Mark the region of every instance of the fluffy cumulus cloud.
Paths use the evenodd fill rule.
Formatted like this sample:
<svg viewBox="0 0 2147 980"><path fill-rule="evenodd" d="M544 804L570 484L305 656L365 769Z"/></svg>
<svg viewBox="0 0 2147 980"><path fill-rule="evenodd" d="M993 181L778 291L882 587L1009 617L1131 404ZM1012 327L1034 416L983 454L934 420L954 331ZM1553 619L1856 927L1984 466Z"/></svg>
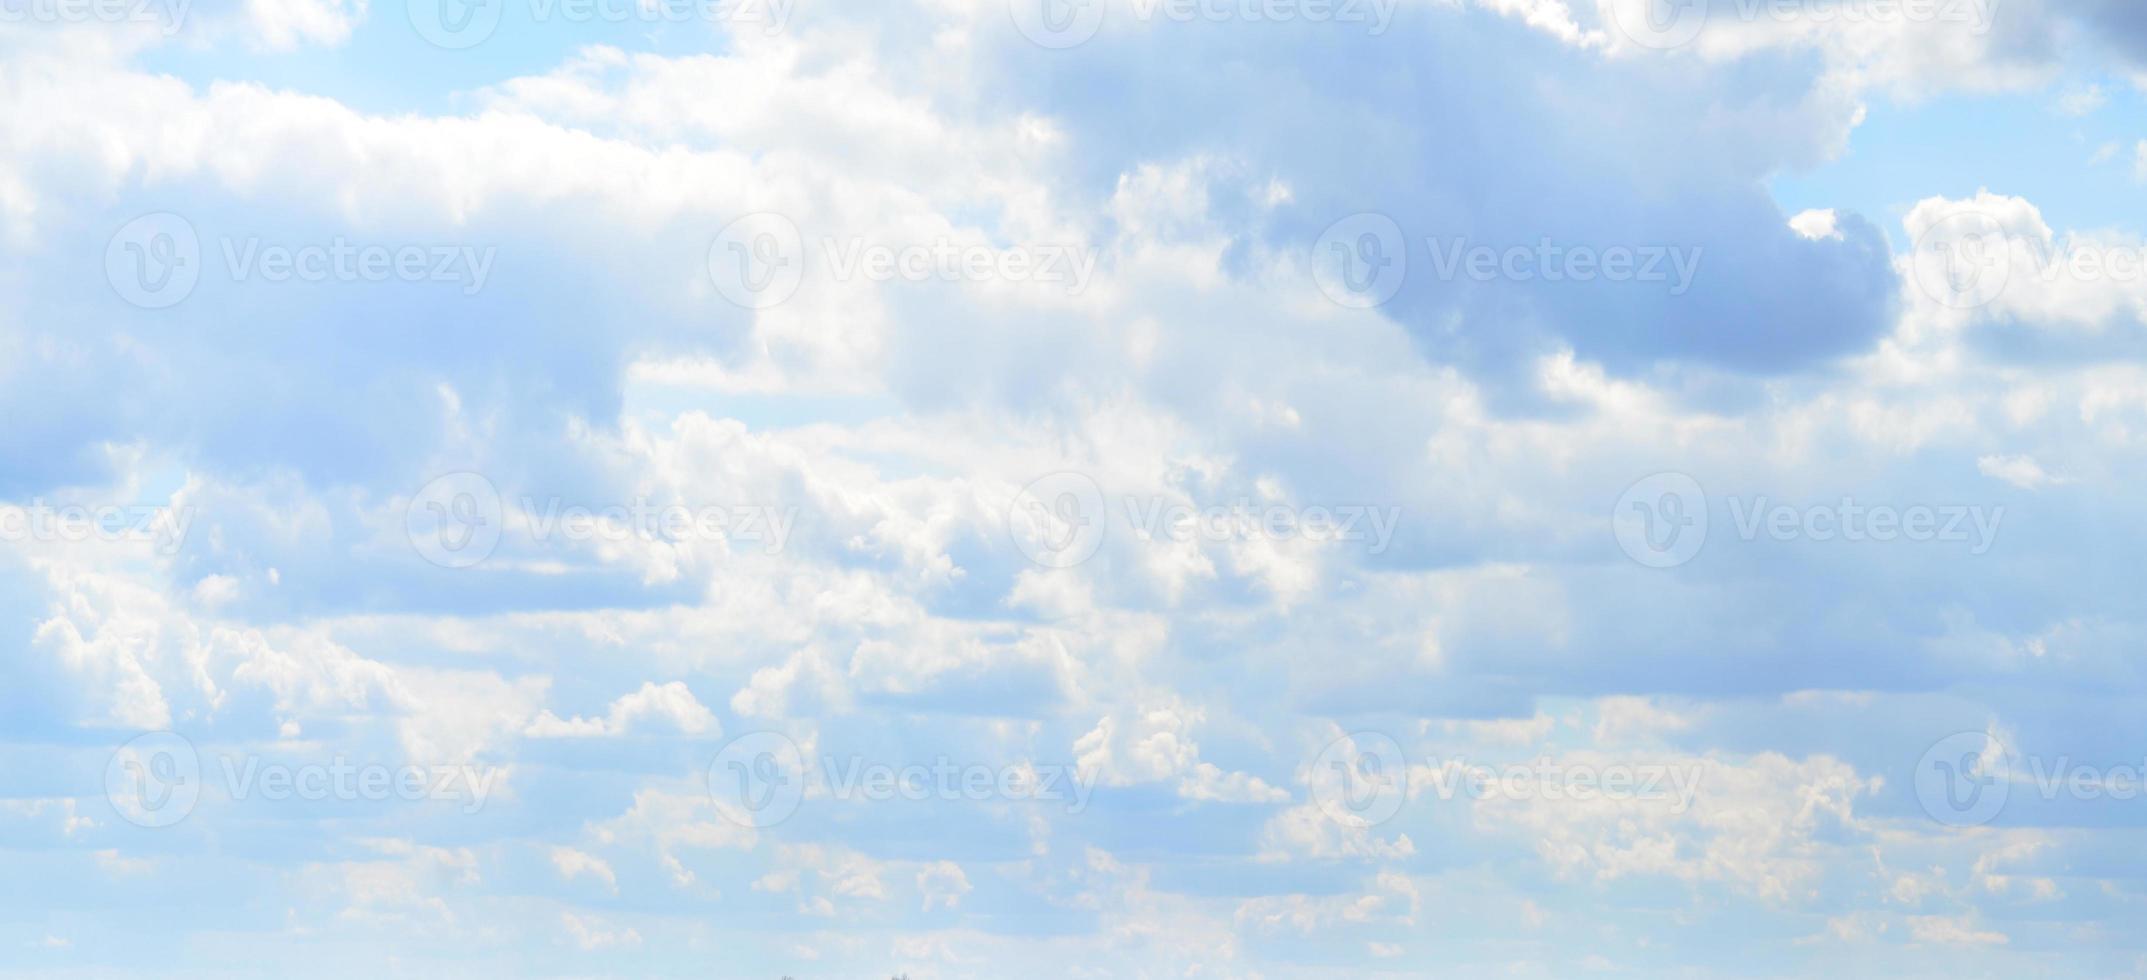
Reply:
<svg viewBox="0 0 2147 980"><path fill-rule="evenodd" d="M2147 43L2136 7L2113 2L1483 0L1239 3L900 0L879 5L180 0L129 5L26 3L0 29L0 693L0 866L42 887L0 897L0 973L505 972L832 976L2127 975L2147 968L2138 932L2146 625L2131 580L2147 424L2147 213L2131 206Z"/></svg>

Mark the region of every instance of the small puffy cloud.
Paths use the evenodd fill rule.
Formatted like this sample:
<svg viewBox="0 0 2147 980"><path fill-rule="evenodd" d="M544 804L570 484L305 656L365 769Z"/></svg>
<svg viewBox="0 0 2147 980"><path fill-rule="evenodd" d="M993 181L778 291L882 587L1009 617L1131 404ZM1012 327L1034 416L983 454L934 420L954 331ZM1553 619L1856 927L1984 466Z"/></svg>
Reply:
<svg viewBox="0 0 2147 980"><path fill-rule="evenodd" d="M2049 475L2033 457L2022 455L2005 456L1989 455L1977 458L1977 469L1983 474L2023 489L2032 490L2055 484L2061 484L2069 481Z"/></svg>
<svg viewBox="0 0 2147 980"><path fill-rule="evenodd" d="M639 946L642 942L641 934L635 929L614 927L593 916L586 916L564 911L560 913L560 922L566 934L578 948L584 951L595 951L621 947Z"/></svg>
<svg viewBox="0 0 2147 980"><path fill-rule="evenodd" d="M928 911L937 905L950 910L958 906L963 896L973 890L967 876L960 866L950 861L939 861L925 866L916 874L916 885L922 897L922 907Z"/></svg>
<svg viewBox="0 0 2147 980"><path fill-rule="evenodd" d="M638 690L612 701L605 717L593 719L576 716L570 719L561 719L547 709L525 728L523 734L532 738L615 737L652 728L688 735L720 735L720 723L683 683L675 681L660 685L648 681Z"/></svg>
<svg viewBox="0 0 2147 980"><path fill-rule="evenodd" d="M562 878L570 881L578 877L587 876L602 882L611 891L617 893L617 882L615 873L609 863L598 857L576 849L564 846L551 848L550 859L555 869Z"/></svg>
<svg viewBox="0 0 2147 980"><path fill-rule="evenodd" d="M1909 919L1912 939L1917 943L1953 947L1978 947L2008 944L2010 937L1994 930L1981 928L1964 917L1916 916Z"/></svg>

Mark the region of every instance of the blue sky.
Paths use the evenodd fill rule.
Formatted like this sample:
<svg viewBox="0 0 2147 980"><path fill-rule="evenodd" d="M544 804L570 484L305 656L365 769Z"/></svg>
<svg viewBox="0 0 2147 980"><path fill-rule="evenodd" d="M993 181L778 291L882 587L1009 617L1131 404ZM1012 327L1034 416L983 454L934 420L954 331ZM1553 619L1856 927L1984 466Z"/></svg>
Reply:
<svg viewBox="0 0 2147 980"><path fill-rule="evenodd" d="M0 659L0 975L1434 976L2147 976L2147 744L2137 563L2147 355L2147 22L2115 0L1271 0L891 0L887 3L263 0L101 5L23 0L0 15Z"/></svg>

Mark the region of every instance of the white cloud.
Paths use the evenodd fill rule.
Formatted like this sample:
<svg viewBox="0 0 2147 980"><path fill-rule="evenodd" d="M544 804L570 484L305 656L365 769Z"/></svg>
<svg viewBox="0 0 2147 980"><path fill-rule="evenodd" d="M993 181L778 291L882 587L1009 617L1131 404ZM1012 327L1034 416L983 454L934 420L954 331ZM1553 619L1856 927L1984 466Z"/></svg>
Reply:
<svg viewBox="0 0 2147 980"><path fill-rule="evenodd" d="M560 921L567 934L579 948L585 951L593 951L621 947L639 946L643 942L640 933L632 928L619 929L611 927L596 917L579 915L571 912L561 912Z"/></svg>
<svg viewBox="0 0 2147 980"><path fill-rule="evenodd" d="M958 907L963 896L973 890L966 874L960 866L951 861L939 861L925 866L916 874L916 885L922 897L923 908L928 911L936 904L950 910Z"/></svg>
<svg viewBox="0 0 2147 980"><path fill-rule="evenodd" d="M640 689L612 702L604 718L589 719L577 716L564 721L549 711L542 712L523 732L524 736L536 738L585 737L615 737L643 730L653 721L657 729L689 735L720 735L720 724L710 710L700 703L682 682L673 681L662 685L647 681Z"/></svg>
<svg viewBox="0 0 2147 980"><path fill-rule="evenodd" d="M2054 484L2061 484L2069 481L2051 476L2031 457L2022 455L2012 456L1987 455L1976 459L1979 472L2023 489L2033 490Z"/></svg>
<svg viewBox="0 0 2147 980"><path fill-rule="evenodd" d="M550 854L550 860L562 879L569 880L585 875L600 880L613 894L618 891L616 876L609 862L571 847L552 847Z"/></svg>

